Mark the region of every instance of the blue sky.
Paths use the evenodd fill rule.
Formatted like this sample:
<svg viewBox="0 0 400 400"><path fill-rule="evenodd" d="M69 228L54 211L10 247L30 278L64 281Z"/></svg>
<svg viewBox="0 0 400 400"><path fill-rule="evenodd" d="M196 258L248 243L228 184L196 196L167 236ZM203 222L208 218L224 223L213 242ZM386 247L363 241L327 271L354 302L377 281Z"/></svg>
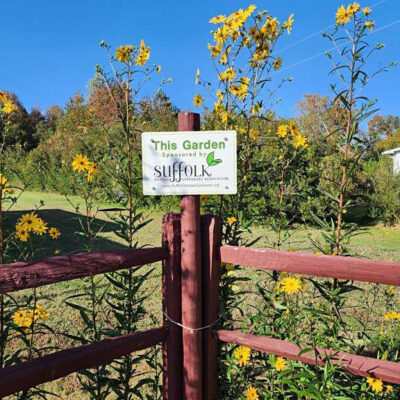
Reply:
<svg viewBox="0 0 400 400"><path fill-rule="evenodd" d="M218 14L226 14L253 3L260 9L266 9L283 21L292 11L296 14L293 33L281 41L280 47L285 67L295 66L287 69L274 77L291 77L295 79L281 91L282 102L275 107L279 115L290 116L296 112L296 104L304 93L329 94L329 77L330 63L324 55L300 64L296 64L318 54L331 47L330 43L319 34L298 44L300 40L334 23L334 13L342 0L263 0L251 2L224 0L56 0L14 0L0 3L1 49L0 58L0 88L15 92L28 110L35 104L43 110L51 104L63 105L78 90L85 94L88 81L94 75L94 64L105 64L104 52L98 45L102 39L113 45L137 43L143 38L151 48L151 60L162 66L165 77L173 77L173 82L166 90L173 103L182 109L192 109L192 97L200 89L194 85L195 70L199 67L203 76L213 78L214 74L206 44L210 39L210 18ZM366 94L379 100L379 106L382 114L400 114L400 67L395 67L390 72L376 78L371 84ZM374 61L379 66L394 60L400 61L400 22L377 32L370 37L371 42L385 43L387 47ZM369 0L361 6L368 6L379 3L373 11L378 29L400 20L400 0Z"/></svg>

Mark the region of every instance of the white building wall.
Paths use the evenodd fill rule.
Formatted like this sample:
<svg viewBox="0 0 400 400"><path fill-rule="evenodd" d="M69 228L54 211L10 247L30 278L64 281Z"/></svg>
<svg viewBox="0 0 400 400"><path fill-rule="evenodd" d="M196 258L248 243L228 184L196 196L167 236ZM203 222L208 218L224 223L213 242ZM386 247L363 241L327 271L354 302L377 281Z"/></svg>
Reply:
<svg viewBox="0 0 400 400"><path fill-rule="evenodd" d="M400 153L397 153L392 156L393 162L393 173L396 174L400 173Z"/></svg>

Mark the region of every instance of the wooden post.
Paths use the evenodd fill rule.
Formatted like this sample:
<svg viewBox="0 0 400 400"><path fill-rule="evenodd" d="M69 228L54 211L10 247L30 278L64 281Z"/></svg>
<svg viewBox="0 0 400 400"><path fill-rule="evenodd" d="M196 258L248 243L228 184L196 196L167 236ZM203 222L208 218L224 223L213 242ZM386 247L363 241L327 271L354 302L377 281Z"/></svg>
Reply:
<svg viewBox="0 0 400 400"><path fill-rule="evenodd" d="M219 249L221 245L222 235L222 222L220 218L212 215L205 215L201 217L202 240L202 272L203 294L203 326L211 325L218 319L218 311L219 287L221 263ZM216 326L213 326L203 331L203 400L215 400L217 393L217 354L218 342L213 333Z"/></svg>
<svg viewBox="0 0 400 400"><path fill-rule="evenodd" d="M183 329L182 333L183 345L183 373L184 395L184 400L202 400L202 331L192 330L202 326L201 265L201 237L200 214L200 200L199 196L188 195L181 198L181 233L182 237L181 252L182 306L182 322L183 326L191 329ZM200 114L187 112L180 112L178 115L178 131L196 131L200 129Z"/></svg>
<svg viewBox="0 0 400 400"><path fill-rule="evenodd" d="M162 234L163 247L168 251L168 258L162 262L162 286L164 321L164 325L169 326L169 332L168 337L163 346L163 400L182 400L183 393L182 376L182 331L180 327L166 318L166 314L171 320L181 323L181 235L180 214L168 214L163 217Z"/></svg>

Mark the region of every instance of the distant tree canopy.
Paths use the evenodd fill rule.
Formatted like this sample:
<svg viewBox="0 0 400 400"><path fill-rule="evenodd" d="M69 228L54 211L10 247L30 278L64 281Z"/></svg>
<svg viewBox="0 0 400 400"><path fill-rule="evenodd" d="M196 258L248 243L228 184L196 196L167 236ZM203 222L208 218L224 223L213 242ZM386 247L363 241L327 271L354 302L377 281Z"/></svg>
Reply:
<svg viewBox="0 0 400 400"><path fill-rule="evenodd" d="M121 127L116 116L124 102L128 102L134 111L131 115L139 120L142 131L174 131L178 128L176 115L178 111L164 92L159 91L152 97L144 98L135 104L129 99L124 98L117 84L106 87L95 77L90 83L87 99L78 92L63 106L51 105L44 113L36 106L28 113L15 94L9 94L18 106L18 110L10 115L2 115L0 119L0 135L5 138L5 149L10 161L23 179L39 190L49 190L69 193L74 186L69 182L71 157L79 153L85 154L100 164L104 161L105 169L114 168L106 153L113 148L117 153ZM340 144L335 136L344 124L346 111L329 97L316 94L306 94L297 105L297 120L301 133L307 137L308 148L307 155L298 166L298 183L307 188L307 197L296 197L292 204L295 215L301 208L303 216L315 209L324 210L325 204L324 193L328 188L340 166L335 155ZM381 153L391 148L400 147L400 117L391 115L375 115L368 123L361 135L364 139L360 144L366 150L357 172L349 184L351 194L356 202L366 204L370 201L377 202L376 192L386 186L378 176L382 178L385 165L374 165L379 162ZM269 111L256 141L257 173L254 177L254 192L263 191L264 182L274 182L276 172L272 166L274 161L279 155L275 133L279 124L288 124L291 119L278 116ZM257 200L247 206L253 208L255 215L271 212L271 204ZM112 183L106 175L103 179L105 197L112 200ZM204 129L213 129L214 113L203 113ZM387 221L397 220L393 212L381 211ZM135 148L140 149L140 135L137 135ZM134 160L140 172L140 156ZM379 206L374 206L375 216L381 212ZM241 129L240 122L238 127L240 147ZM397 205L391 205L391 210L396 209ZM113 96L108 96L111 89Z"/></svg>

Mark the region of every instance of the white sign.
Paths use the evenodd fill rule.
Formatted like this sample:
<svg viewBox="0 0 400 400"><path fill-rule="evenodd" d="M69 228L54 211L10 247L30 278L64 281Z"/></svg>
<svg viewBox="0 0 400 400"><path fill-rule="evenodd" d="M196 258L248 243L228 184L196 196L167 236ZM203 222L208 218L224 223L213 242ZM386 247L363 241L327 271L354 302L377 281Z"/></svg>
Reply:
<svg viewBox="0 0 400 400"><path fill-rule="evenodd" d="M213 194L236 194L237 190L236 141L236 131L201 131L191 132L146 132L142 134L143 174L143 195L178 195Z"/></svg>

